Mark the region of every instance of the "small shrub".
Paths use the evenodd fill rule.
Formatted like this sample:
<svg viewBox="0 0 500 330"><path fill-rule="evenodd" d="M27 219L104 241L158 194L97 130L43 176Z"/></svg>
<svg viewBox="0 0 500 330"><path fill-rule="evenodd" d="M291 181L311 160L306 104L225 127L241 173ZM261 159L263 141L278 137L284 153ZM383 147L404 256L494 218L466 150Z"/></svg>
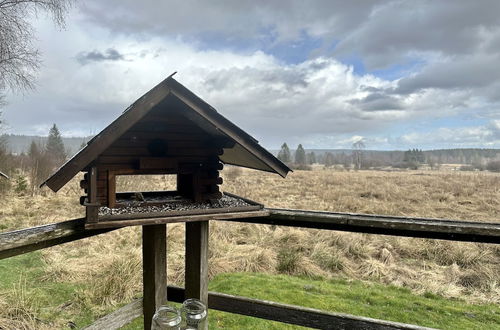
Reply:
<svg viewBox="0 0 500 330"><path fill-rule="evenodd" d="M278 252L277 259L277 271L280 273L293 274L297 270L298 264L300 260L300 256L297 252L287 248L283 248Z"/></svg>
<svg viewBox="0 0 500 330"><path fill-rule="evenodd" d="M480 275L474 272L469 272L459 277L458 282L459 285L466 288L480 288L482 285L482 279Z"/></svg>
<svg viewBox="0 0 500 330"><path fill-rule="evenodd" d="M21 195L21 196L26 194L28 190L28 183L26 177L20 173L16 176L15 180L14 189L16 193L16 194Z"/></svg>
<svg viewBox="0 0 500 330"><path fill-rule="evenodd" d="M345 265L344 261L342 259L338 254L334 253L329 253L325 251L321 251L312 255L312 259L323 269L329 271L340 271L344 269Z"/></svg>

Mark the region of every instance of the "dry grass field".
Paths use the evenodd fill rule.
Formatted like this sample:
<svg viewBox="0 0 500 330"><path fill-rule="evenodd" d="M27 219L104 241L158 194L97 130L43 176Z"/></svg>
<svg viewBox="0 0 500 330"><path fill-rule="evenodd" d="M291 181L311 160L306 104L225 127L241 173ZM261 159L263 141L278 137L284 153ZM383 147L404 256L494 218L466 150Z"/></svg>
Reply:
<svg viewBox="0 0 500 330"><path fill-rule="evenodd" d="M417 293L431 293L480 303L487 302L500 303L500 245L480 244L291 228L222 222L211 222L209 276L227 272L255 272L309 275L314 277L355 279L405 287ZM222 189L260 202L269 207L273 207L457 219L480 221L500 221L500 175L491 173L439 171L412 171L392 172L370 171L349 172L318 168L313 171L295 171L286 179L256 171L228 167L223 171L224 183ZM114 305L128 301L141 290L141 254L140 227L130 227L99 236L43 250L42 258L45 265L44 278L73 284L92 283L75 292L75 301L80 305L98 312ZM4 231L59 221L84 215L77 201L81 193L77 179L70 182L58 195L45 191L35 197L3 196L0 201L0 229ZM168 225L168 274L170 282L182 285L183 277L184 229L182 224ZM168 177L140 181L122 180L122 191L134 186L140 189L161 189L170 185ZM2 314L6 315L11 307L0 298Z"/></svg>

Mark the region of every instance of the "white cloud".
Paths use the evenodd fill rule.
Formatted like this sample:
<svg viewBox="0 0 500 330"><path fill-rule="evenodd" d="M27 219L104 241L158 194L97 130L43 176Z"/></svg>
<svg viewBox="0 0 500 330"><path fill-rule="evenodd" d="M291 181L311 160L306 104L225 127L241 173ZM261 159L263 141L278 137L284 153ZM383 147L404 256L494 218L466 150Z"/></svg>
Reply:
<svg viewBox="0 0 500 330"><path fill-rule="evenodd" d="M393 49L394 57L401 58L411 53L427 57L427 64L397 80L383 79L370 74L357 74L353 68L326 54L295 64L286 63L262 50L237 50L221 47L201 48L194 36L203 31L204 25L195 20L183 21L180 27L174 26L181 14L167 13L172 20L160 26L153 17L165 14L150 3L140 4L130 2L117 11L101 13L97 9L110 5L90 1L83 13L75 11L68 20L68 30L60 32L55 30L50 22L42 20L38 23L39 43L45 59L36 92L25 97L13 96L3 114L12 127L11 132L39 133L56 121L64 134L87 135L98 132L141 95L174 71L179 71L175 78L215 107L224 115L270 147L278 147L284 140L293 145L303 143L306 147L350 147L354 137L365 137L368 147L405 143L431 143L436 133L442 141L498 145L498 140L478 129L465 127L461 132L445 128L432 133L422 133L416 129L404 134L397 133L399 125L413 121L420 127L433 120L461 116L496 118L500 112L497 89L500 79L495 68L488 70L497 59L491 50L498 44L498 30L489 18L490 27L478 28L475 20L466 23L479 38L472 43L479 53L450 55L457 40L468 40L465 32L436 51L439 43L425 40L426 31L413 31L414 42L401 50ZM226 37L244 40L255 37L263 28L276 34L276 42L300 38L301 33L328 38L338 35L344 37L339 51L356 40L361 43L358 48L367 58L376 55L367 28L371 26L381 29L380 20L390 14L387 10L397 5L346 5L345 11L334 14L328 1L306 8L298 2L287 7L285 16L280 16L279 10L283 5L277 2L266 3L267 12L257 6L236 4L227 11L236 13L233 18L227 12L205 22L209 31L224 31ZM381 36L385 54L391 45L400 45L400 20L390 23L394 33ZM444 8L426 3L422 11L443 14ZM246 14L254 18L245 33L243 28ZM232 30L227 28L232 20L242 22ZM181 7L186 11L196 5L187 1ZM497 122L492 121L486 129L493 131ZM437 29L441 27L435 19L428 18ZM300 13L309 18L321 18L314 21L305 20ZM474 75L475 71L489 74ZM468 72L465 82L463 72Z"/></svg>
<svg viewBox="0 0 500 330"><path fill-rule="evenodd" d="M442 127L429 132L421 133L412 133L401 136L400 142L408 145L421 146L445 146L458 148L477 147L481 146L488 147L498 146L500 143L500 120L493 120L485 125L450 128Z"/></svg>

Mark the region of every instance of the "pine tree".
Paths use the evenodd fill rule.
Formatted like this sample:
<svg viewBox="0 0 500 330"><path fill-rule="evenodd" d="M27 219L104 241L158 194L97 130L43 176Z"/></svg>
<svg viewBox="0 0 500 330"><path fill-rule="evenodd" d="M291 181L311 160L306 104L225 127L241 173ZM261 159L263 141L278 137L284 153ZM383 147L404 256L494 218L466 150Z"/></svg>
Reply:
<svg viewBox="0 0 500 330"><path fill-rule="evenodd" d="M287 163L291 162L291 154L289 148L286 143L283 143L283 144L279 153L278 154L277 158L281 161L285 163Z"/></svg>
<svg viewBox="0 0 500 330"><path fill-rule="evenodd" d="M54 165L57 166L61 165L66 159L66 154L64 145L59 131L55 123L50 130L46 146L46 152L49 157L54 160Z"/></svg>
<svg viewBox="0 0 500 330"><path fill-rule="evenodd" d="M301 165L305 165L306 163L306 154L304 149L302 145L300 144L299 144L295 153L295 163Z"/></svg>

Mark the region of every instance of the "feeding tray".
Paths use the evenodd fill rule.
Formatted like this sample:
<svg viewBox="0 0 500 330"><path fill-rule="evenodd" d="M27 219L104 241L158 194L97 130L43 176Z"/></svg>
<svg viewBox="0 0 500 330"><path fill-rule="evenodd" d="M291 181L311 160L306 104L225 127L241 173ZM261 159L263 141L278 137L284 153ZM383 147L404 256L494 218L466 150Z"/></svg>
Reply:
<svg viewBox="0 0 500 330"><path fill-rule="evenodd" d="M251 200L226 192L223 194L222 198L206 202L195 202L178 194L176 191L156 191L152 192L143 192L139 193L131 192L117 193L115 207L111 208L104 206L99 208L98 213L97 222L86 223L85 228L90 229L155 224L209 220L216 219L220 220L229 219L262 216L267 216L268 212L263 209L263 205Z"/></svg>
<svg viewBox="0 0 500 330"><path fill-rule="evenodd" d="M253 217L269 215L261 204L227 193L222 193L219 186L224 183L220 173L225 165L239 166L278 174L284 177L292 170L260 145L258 141L224 117L211 106L174 79L171 75L134 102L117 118L88 142L86 146L64 164L42 184L56 192L81 171L85 173L80 183L85 195L80 197L80 204L86 207L85 228L100 228L158 224L180 222ZM176 177L176 191L136 192L125 193L117 192L117 179L121 176L139 176L143 175L172 175Z"/></svg>

